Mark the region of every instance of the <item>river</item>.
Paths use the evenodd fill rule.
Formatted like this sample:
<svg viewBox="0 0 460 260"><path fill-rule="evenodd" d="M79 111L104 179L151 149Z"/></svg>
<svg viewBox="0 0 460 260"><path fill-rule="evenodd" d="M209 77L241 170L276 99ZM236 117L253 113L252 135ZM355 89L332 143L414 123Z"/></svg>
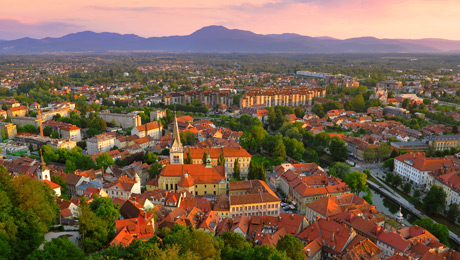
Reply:
<svg viewBox="0 0 460 260"><path fill-rule="evenodd" d="M399 210L400 206L396 203L386 197L377 190L369 186L373 194L372 201L373 199L373 205L375 205L378 210L386 215L394 217ZM408 226L412 225L410 224L419 218L414 215L408 211L404 208L402 208L402 213L405 219L403 222L404 225ZM450 247L458 251L460 247L456 242L449 238ZM365 194L360 194L363 195Z"/></svg>
<svg viewBox="0 0 460 260"><path fill-rule="evenodd" d="M398 204L391 200L387 198L382 194L378 191L371 187L368 187L372 190L373 195L372 199L373 203L379 211L389 216L394 217L397 212L398 212L400 207L399 204ZM410 224L418 218L404 208L402 208L402 213L405 219L403 223L404 225L408 226L412 225Z"/></svg>

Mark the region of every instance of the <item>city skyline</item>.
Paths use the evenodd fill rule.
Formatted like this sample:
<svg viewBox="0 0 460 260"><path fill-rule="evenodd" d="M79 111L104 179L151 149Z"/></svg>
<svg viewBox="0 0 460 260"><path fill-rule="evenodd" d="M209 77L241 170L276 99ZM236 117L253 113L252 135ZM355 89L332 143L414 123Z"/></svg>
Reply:
<svg viewBox="0 0 460 260"><path fill-rule="evenodd" d="M316 37L328 36L340 39L369 36L380 38L403 38L407 39L438 38L460 40L460 2L448 0L438 1L423 0L419 1L406 0L402 1L391 0L375 1L353 0L348 1L334 0L326 1L308 0L236 0L229 4L222 1L146 1L142 0L128 3L124 1L102 1L94 2L86 0L75 2L60 2L53 0L44 0L35 2L6 0L4 5L9 7L0 10L0 40L10 40L25 37L38 38L62 36L71 33L88 30L98 32L113 32L125 34L132 33L144 37L182 35L187 35L205 26L214 25L221 25L234 29L248 30L259 34L294 33Z"/></svg>

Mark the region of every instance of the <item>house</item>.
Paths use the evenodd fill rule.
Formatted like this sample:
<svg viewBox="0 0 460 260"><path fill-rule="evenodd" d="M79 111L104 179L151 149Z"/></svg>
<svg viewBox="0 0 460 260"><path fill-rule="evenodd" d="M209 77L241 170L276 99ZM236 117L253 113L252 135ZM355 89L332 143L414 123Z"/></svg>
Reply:
<svg viewBox="0 0 460 260"><path fill-rule="evenodd" d="M109 244L112 246L123 246L125 247L130 245L134 239L147 240L154 236L154 215L152 214L146 217L140 216L136 218L125 219L121 220L117 220L115 223L116 230L116 234Z"/></svg>
<svg viewBox="0 0 460 260"><path fill-rule="evenodd" d="M156 121L152 122L150 122L143 125L141 125L134 127L131 131L131 135L136 135L140 138L144 137L149 136L156 140L157 140L162 136L163 126L162 124Z"/></svg>
<svg viewBox="0 0 460 260"><path fill-rule="evenodd" d="M27 114L28 110L27 107L22 105L23 106L12 107L8 109L7 113L8 117L12 118L15 117L23 117Z"/></svg>
<svg viewBox="0 0 460 260"><path fill-rule="evenodd" d="M43 181L42 179L42 182L50 187L54 192L56 196L56 197L60 197L61 195L61 186L49 180L44 179Z"/></svg>
<svg viewBox="0 0 460 260"><path fill-rule="evenodd" d="M134 179L132 179L126 176L123 176L114 181L103 186L104 191L108 194L110 198L122 198L126 199L130 198L131 194L139 194L141 193L141 189L140 184L141 180L137 174L136 173Z"/></svg>
<svg viewBox="0 0 460 260"><path fill-rule="evenodd" d="M48 126L52 128L52 132L53 131L58 133L60 138L67 139L69 139L73 141L78 142L82 140L81 135L80 128L75 125L65 123L52 120L47 120L42 123L44 127Z"/></svg>

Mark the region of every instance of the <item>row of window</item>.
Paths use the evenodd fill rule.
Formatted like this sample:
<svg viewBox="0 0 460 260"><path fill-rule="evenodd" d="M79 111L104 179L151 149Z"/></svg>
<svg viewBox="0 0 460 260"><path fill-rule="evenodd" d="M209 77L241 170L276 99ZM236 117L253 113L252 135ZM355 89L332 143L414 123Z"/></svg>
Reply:
<svg viewBox="0 0 460 260"><path fill-rule="evenodd" d="M252 210L267 209L278 208L279 206L279 204L266 204L262 205L258 205L248 206L232 207L232 211L235 212L233 211Z"/></svg>
<svg viewBox="0 0 460 260"><path fill-rule="evenodd" d="M254 212L246 213L232 214L232 218L236 218L234 217L244 215L247 216L261 216L265 215L278 216L279 214L280 213L276 210L277 211L268 211L264 213L262 212Z"/></svg>

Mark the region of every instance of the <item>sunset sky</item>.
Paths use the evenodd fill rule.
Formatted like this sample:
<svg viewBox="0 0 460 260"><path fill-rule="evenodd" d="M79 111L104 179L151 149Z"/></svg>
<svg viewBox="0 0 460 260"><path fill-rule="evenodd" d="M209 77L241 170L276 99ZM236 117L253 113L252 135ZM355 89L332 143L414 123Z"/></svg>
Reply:
<svg viewBox="0 0 460 260"><path fill-rule="evenodd" d="M187 35L202 27L210 25L221 25L234 29L249 30L259 34L280 33L295 33L312 36L329 36L341 39L364 36L374 36L380 38L440 38L460 40L460 0L234 0L230 1L214 0L139 0L135 1L107 0L2 0L0 11L0 39L9 40L23 37L42 38L48 36L54 37L85 30L104 32L131 33L146 37L156 36Z"/></svg>

